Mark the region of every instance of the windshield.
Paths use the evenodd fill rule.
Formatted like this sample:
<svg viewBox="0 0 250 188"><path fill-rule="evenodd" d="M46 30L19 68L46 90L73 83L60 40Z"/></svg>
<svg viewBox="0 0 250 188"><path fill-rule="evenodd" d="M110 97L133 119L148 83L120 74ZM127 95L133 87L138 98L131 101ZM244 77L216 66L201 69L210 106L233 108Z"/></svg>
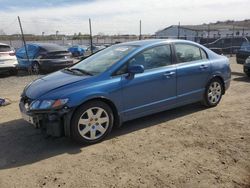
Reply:
<svg viewBox="0 0 250 188"><path fill-rule="evenodd" d="M250 42L243 42L242 46L241 46L240 50L250 52Z"/></svg>
<svg viewBox="0 0 250 188"><path fill-rule="evenodd" d="M4 45L0 45L0 52L6 52L11 51L11 50L10 46Z"/></svg>
<svg viewBox="0 0 250 188"><path fill-rule="evenodd" d="M98 74L103 72L127 55L129 53L134 50L137 46L130 45L126 45L122 46L121 45L117 46L112 46L105 49L104 50L97 53L84 60L72 67L70 68L73 69L80 69L93 75Z"/></svg>

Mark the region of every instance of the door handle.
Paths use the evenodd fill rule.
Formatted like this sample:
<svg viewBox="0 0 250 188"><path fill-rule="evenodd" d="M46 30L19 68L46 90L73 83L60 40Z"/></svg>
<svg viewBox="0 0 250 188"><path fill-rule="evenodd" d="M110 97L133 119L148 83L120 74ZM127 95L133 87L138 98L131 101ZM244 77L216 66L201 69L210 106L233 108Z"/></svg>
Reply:
<svg viewBox="0 0 250 188"><path fill-rule="evenodd" d="M175 72L171 71L172 72L168 72L164 73L164 76L167 78L169 78L175 74Z"/></svg>
<svg viewBox="0 0 250 188"><path fill-rule="evenodd" d="M200 65L200 67L198 68L203 69L207 69L209 67L206 65Z"/></svg>

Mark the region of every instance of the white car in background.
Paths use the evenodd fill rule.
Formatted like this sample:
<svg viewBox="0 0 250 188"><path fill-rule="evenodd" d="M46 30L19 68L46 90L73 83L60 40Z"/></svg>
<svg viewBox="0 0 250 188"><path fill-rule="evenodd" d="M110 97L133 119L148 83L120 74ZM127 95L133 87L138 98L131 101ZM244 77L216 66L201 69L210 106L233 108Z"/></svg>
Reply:
<svg viewBox="0 0 250 188"><path fill-rule="evenodd" d="M18 66L17 58L16 58L14 49L10 46L6 44L0 43L0 73L6 73L16 74L17 72L17 64Z"/></svg>

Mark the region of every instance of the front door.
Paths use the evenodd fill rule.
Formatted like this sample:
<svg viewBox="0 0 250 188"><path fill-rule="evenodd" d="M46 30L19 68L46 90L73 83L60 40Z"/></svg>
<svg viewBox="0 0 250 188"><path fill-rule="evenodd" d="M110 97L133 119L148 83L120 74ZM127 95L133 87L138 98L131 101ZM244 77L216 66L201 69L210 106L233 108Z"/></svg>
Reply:
<svg viewBox="0 0 250 188"><path fill-rule="evenodd" d="M145 70L144 73L136 74L132 79L125 74L122 78L122 94L123 116L125 121L128 120L140 117L145 115L164 110L171 107L174 104L176 96L176 66L172 64L172 58L170 45L161 45L147 49L142 52L138 54L128 62L128 65L137 64L143 65Z"/></svg>

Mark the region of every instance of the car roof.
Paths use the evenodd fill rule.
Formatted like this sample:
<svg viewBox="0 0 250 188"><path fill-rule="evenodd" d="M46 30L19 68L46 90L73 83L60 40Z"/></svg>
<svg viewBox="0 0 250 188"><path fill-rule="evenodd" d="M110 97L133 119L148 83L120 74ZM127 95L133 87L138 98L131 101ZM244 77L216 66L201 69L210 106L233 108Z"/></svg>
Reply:
<svg viewBox="0 0 250 188"><path fill-rule="evenodd" d="M116 44L117 46L122 45L129 45L144 46L150 46L155 44L166 43L170 43L174 42L173 43L177 42L188 43L197 44L191 41L178 39L148 39L146 40L141 40L128 42Z"/></svg>
<svg viewBox="0 0 250 188"><path fill-rule="evenodd" d="M31 45L42 48L49 52L58 51L67 51L67 50L66 48L56 44L50 43L30 43L27 45Z"/></svg>

